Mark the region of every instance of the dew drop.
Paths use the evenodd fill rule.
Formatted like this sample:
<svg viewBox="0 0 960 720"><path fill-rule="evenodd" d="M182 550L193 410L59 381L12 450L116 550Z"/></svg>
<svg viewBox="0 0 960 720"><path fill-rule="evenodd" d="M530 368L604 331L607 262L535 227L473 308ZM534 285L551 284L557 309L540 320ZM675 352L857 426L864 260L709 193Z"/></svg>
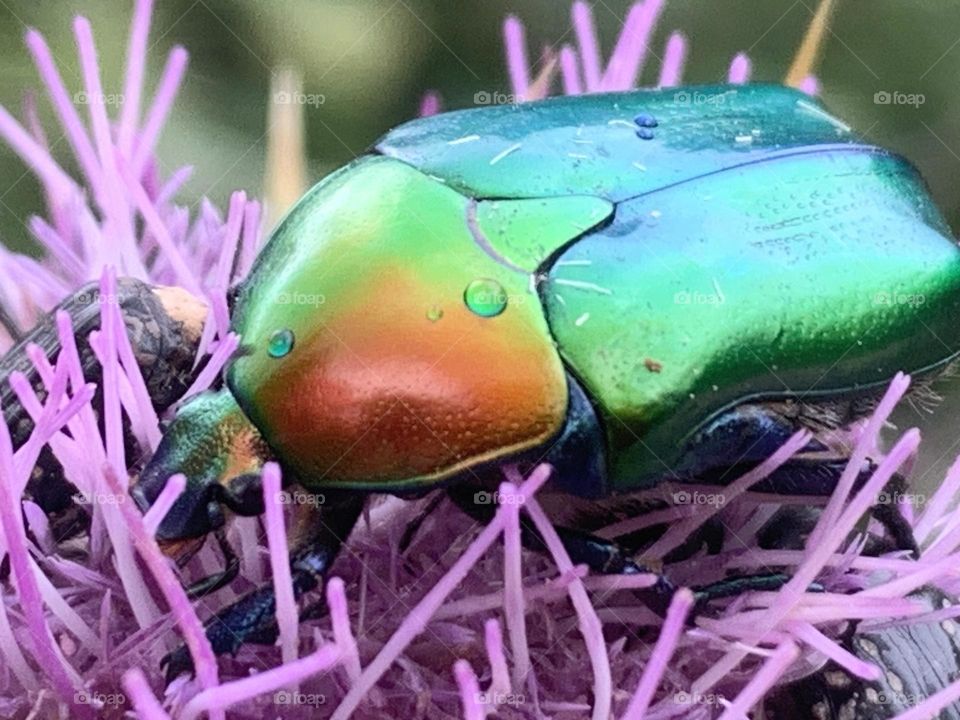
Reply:
<svg viewBox="0 0 960 720"><path fill-rule="evenodd" d="M503 286L495 280L489 279L478 279L471 282L464 291L464 302L471 311L481 317L490 318L499 315L507 308L507 293Z"/></svg>
<svg viewBox="0 0 960 720"><path fill-rule="evenodd" d="M283 329L275 332L269 337L267 351L270 356L274 358L281 358L289 354L294 345L295 339L294 333L289 329Z"/></svg>
<svg viewBox="0 0 960 720"><path fill-rule="evenodd" d="M657 128L659 123L653 115L646 113L641 113L636 116L634 120L637 125L642 128Z"/></svg>
<svg viewBox="0 0 960 720"><path fill-rule="evenodd" d="M430 307L427 311L426 315L428 320L432 322L436 322L440 320L443 316L443 311L441 307L435 305Z"/></svg>

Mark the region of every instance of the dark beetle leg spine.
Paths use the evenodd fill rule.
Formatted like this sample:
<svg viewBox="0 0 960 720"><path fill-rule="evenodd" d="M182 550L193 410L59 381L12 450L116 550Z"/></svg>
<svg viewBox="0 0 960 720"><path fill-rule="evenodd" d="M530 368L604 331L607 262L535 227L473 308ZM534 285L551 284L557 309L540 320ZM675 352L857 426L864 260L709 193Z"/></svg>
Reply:
<svg viewBox="0 0 960 720"><path fill-rule="evenodd" d="M290 552L290 561L294 596L297 601L318 586L329 571L343 543L350 533L363 508L363 498L354 496L326 506L322 510L309 508L299 527L307 533ZM205 624L207 636L215 654L235 653L244 643L272 644L277 636L275 592L273 582L269 581L218 613ZM166 668L166 679L168 684L179 675L192 672L193 667L190 653L184 645L163 658L160 664Z"/></svg>

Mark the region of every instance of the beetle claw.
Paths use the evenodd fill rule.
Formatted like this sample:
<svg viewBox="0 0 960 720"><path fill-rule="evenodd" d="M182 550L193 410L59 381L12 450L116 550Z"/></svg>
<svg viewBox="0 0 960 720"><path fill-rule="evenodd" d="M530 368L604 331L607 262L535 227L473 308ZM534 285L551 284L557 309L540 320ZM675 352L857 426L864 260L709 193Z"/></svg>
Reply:
<svg viewBox="0 0 960 720"><path fill-rule="evenodd" d="M182 645L174 651L164 656L160 662L161 669L165 669L165 686L169 686L178 676L186 674L192 676L196 673L195 671L192 658L188 649L185 645Z"/></svg>

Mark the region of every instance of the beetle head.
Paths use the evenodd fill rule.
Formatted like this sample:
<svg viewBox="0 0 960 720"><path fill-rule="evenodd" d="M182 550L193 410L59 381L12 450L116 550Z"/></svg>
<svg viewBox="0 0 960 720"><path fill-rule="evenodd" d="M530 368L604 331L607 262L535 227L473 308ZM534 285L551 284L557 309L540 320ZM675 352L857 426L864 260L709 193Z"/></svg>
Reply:
<svg viewBox="0 0 960 720"><path fill-rule="evenodd" d="M245 417L227 390L215 393L204 393L186 402L167 429L156 452L131 490L131 496L143 512L155 502L171 475L182 473L187 479L186 487L157 527L156 538L163 544L176 547L183 541L203 537L225 523L223 505L242 513L248 505L252 514L263 509L258 484L248 481L257 478L266 456L266 449L256 430Z"/></svg>

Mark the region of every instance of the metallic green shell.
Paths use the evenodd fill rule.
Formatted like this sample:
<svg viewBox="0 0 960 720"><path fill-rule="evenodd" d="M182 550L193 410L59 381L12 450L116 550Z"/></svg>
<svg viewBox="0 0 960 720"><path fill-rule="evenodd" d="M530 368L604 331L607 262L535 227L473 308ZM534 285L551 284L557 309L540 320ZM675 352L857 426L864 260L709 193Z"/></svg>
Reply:
<svg viewBox="0 0 960 720"><path fill-rule="evenodd" d="M860 143L850 129L807 95L778 86L717 86L552 99L542 102L458 112L408 123L388 134L375 149L404 161L475 198L555 198L593 195L617 203L615 217L600 230L588 233L542 267L539 285L551 328L564 360L602 407L609 443L612 488L625 489L651 483L677 465L685 439L722 409L756 396L832 396L887 382L900 369L915 372L943 363L960 351L960 254L921 179L906 162ZM652 139L640 138L635 118L655 119ZM493 247L506 257L517 250L492 240Z"/></svg>
<svg viewBox="0 0 960 720"><path fill-rule="evenodd" d="M777 86L750 85L677 88L666 90L556 98L539 102L460 111L410 122L389 133L375 146L378 152L404 161L474 198L519 198L594 195L615 202L794 148L828 144L849 144L859 142L848 126L827 113L817 101L798 91ZM643 113L658 122L651 140L639 139L635 118Z"/></svg>
<svg viewBox="0 0 960 720"><path fill-rule="evenodd" d="M259 350L274 329L302 324L297 337L307 337L314 323L302 308L294 321L259 301L280 289L317 293L312 265L338 266L349 253L351 272L327 277L325 313L376 290L376 284L357 282L376 270L376 256L360 262L357 242L344 242L342 228L356 226L390 235L396 229L384 219L403 206L427 216L444 237L468 236L500 267L537 289L557 352L598 404L607 438L612 490L628 490L655 482L679 464L687 438L718 413L748 399L785 396L832 397L883 385L900 369L918 373L943 364L960 350L960 253L916 172L902 159L860 144L849 128L804 94L773 86L723 86L576 97L451 113L407 123L375 145L381 163L405 164L463 196L456 213L442 213L419 178L409 182L425 194L407 198L395 187L385 214L380 193L368 183L350 197L369 200L366 212L344 193L314 209L312 204L370 167L369 157L331 177L292 213L261 257L237 307L236 326ZM235 390L261 383L260 354L237 362L251 371L231 374ZM463 266L463 252L447 241L449 271L437 274L438 284ZM445 326L431 306L410 308L410 317ZM383 347L387 353L424 333L413 327ZM255 420L272 412L246 397L243 405ZM301 409L292 401L284 416L303 424ZM362 331L360 321L343 324L344 332ZM314 372L321 354L297 372ZM271 406L290 386L280 382ZM426 242L413 232L411 248ZM292 393L299 401L313 386ZM495 322L512 317L510 306Z"/></svg>
<svg viewBox="0 0 960 720"><path fill-rule="evenodd" d="M960 344L960 254L916 172L900 158L867 147L816 149L702 178L621 204L612 225L573 244L557 261L541 288L551 329L566 361L603 406L611 450L611 484L622 489L675 469L684 442L696 428L728 406L756 397L830 397L888 382L897 371L920 372L956 354Z"/></svg>

